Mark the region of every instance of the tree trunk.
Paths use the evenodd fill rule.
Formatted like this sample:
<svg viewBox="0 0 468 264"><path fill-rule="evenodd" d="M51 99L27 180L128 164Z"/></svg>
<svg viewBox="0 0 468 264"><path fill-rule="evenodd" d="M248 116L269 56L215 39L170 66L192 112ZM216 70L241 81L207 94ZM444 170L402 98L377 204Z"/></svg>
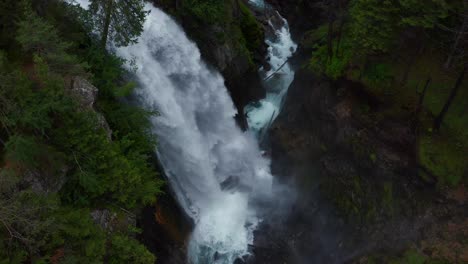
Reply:
<svg viewBox="0 0 468 264"><path fill-rule="evenodd" d="M423 42L421 42L417 53L414 53L409 62L405 70L402 78L400 82L400 85L403 86L405 85L408 79L409 74L418 57L418 55L422 54L422 52L424 48Z"/></svg>
<svg viewBox="0 0 468 264"><path fill-rule="evenodd" d="M328 57L329 61L331 61L333 57L333 26L334 22L333 13L333 1L335 0L331 0L329 1L328 12L328 36L327 41L328 53Z"/></svg>
<svg viewBox="0 0 468 264"><path fill-rule="evenodd" d="M345 19L346 18L342 17L340 23L338 31L338 38L336 48L336 56L340 56L340 51L339 53L342 38L342 34L343 28L345 24Z"/></svg>
<svg viewBox="0 0 468 264"><path fill-rule="evenodd" d="M347 1L338 1L339 9L339 14L340 21L338 29L338 37L337 41L336 50L335 52L337 57L341 56L340 55L340 45L341 45L343 29L344 27L347 15L346 10Z"/></svg>
<svg viewBox="0 0 468 264"><path fill-rule="evenodd" d="M419 111L422 107L425 96L428 88L431 82L431 78L430 76L427 80L422 92L419 99L418 108L418 113Z"/></svg>
<svg viewBox="0 0 468 264"><path fill-rule="evenodd" d="M409 73L410 72L413 65L416 60L417 55L414 55L411 59L409 63L408 62L402 78L400 81L400 85L403 86L405 85L408 79Z"/></svg>
<svg viewBox="0 0 468 264"><path fill-rule="evenodd" d="M420 129L420 113L423 106L424 99L428 88L432 80L430 76L429 76L421 93L419 97L419 101L417 106L416 107L413 119L411 123L413 123L411 125L413 128L415 135L419 134L418 130Z"/></svg>
<svg viewBox="0 0 468 264"><path fill-rule="evenodd" d="M456 52L464 34L466 33L465 31L468 25L468 16L465 16L463 20L463 22L458 32L457 32L455 40L447 59L444 65L445 70L446 69L450 68L451 65L453 61L453 59L456 54Z"/></svg>
<svg viewBox="0 0 468 264"><path fill-rule="evenodd" d="M363 67L360 71L359 75L358 80L361 81L365 71L366 71L367 68L369 63L369 55L366 55L365 59L363 60L365 60L363 66Z"/></svg>
<svg viewBox="0 0 468 264"><path fill-rule="evenodd" d="M327 42L328 52L328 57L330 61L333 57L333 34L333 21L331 20L329 21L328 30L328 38Z"/></svg>
<svg viewBox="0 0 468 264"><path fill-rule="evenodd" d="M113 1L115 0L107 0L106 14L104 24L103 30L101 38L102 38L101 41L102 48L104 48L105 50L106 47L109 31L111 20L113 5Z"/></svg>
<svg viewBox="0 0 468 264"><path fill-rule="evenodd" d="M461 72L457 80L455 85L452 89L449 97L446 102L441 111L434 121L434 128L435 130L439 130L446 114L447 113L461 86L465 77L466 72L468 68L468 63L465 63Z"/></svg>

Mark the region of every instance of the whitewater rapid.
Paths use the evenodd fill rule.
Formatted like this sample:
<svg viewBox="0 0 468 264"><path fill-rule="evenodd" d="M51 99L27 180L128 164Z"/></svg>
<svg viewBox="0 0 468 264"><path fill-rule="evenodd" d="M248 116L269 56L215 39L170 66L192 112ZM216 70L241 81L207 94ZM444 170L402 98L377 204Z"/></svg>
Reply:
<svg viewBox="0 0 468 264"><path fill-rule="evenodd" d="M294 78L294 72L288 60L293 55L297 48L297 44L292 39L288 23L277 11L271 10L270 6L262 0L250 0L249 3L258 8L263 9L265 13L270 13L269 26L274 33L274 36L267 38L265 41L268 47L268 53L267 57L269 66L269 70L260 69L260 73L263 79L263 85L266 90L266 97L256 102L252 102L244 108L244 112L247 117L249 128L256 133L257 137L261 139L265 135L269 128L280 112L287 91Z"/></svg>

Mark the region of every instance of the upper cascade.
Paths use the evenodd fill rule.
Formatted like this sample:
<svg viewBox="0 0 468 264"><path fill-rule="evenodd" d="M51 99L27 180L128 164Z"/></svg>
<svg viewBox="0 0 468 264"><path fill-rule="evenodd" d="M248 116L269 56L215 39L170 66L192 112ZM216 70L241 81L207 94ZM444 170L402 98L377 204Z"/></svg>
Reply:
<svg viewBox="0 0 468 264"><path fill-rule="evenodd" d="M253 102L246 106L244 110L247 117L248 124L250 129L256 132L257 136L261 139L280 112L284 99L288 89L294 78L294 72L288 61L297 49L297 45L292 39L288 23L278 12L274 11L275 22L270 18L269 25L275 34L271 37L266 39L266 43L268 46L268 53L267 57L269 66L269 70L259 69L263 78L263 84L267 92L266 97L257 102ZM267 9L270 6L262 0L250 0L249 2L256 7Z"/></svg>

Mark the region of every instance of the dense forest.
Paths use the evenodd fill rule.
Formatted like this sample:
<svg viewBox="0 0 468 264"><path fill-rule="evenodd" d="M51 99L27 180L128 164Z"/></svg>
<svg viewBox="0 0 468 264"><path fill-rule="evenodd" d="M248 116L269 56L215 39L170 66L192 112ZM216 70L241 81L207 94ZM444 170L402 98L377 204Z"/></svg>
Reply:
<svg viewBox="0 0 468 264"><path fill-rule="evenodd" d="M311 68L324 74L333 79L345 78L362 83L370 92L392 105L385 114L385 118L401 115L409 111L413 112L414 124L419 136L420 165L432 172L440 186L448 185L455 186L461 182L465 171L467 136L466 132L467 122L465 117L467 97L465 78L468 60L466 56L468 7L466 1L404 1L329 1L323 4L327 15L327 22L309 34L308 39L315 49L310 62Z"/></svg>
<svg viewBox="0 0 468 264"><path fill-rule="evenodd" d="M129 2L125 10L133 5L139 13L126 14L118 13L119 19L108 20L109 14L103 11L104 1L93 1L93 9L86 13L80 8L62 1L7 1L0 2L1 21L0 32L0 111L1 115L0 146L1 167L0 216L1 228L0 263L130 263L154 263L155 257L135 238L140 231L135 225L135 215L144 205L153 203L161 189L162 182L154 165L152 155L156 143L149 130L149 116L154 115L124 102L123 98L132 91L134 84L125 81L124 61L105 50L107 36L123 46L135 40L141 30L145 15L142 1ZM102 29L108 31L98 38L91 33ZM120 28L119 22L125 23L125 28Z"/></svg>
<svg viewBox="0 0 468 264"><path fill-rule="evenodd" d="M426 211L436 212L430 228L423 224L421 233L432 232L438 235L407 246L402 243L398 253L385 251L385 246L352 255L351 263L466 263L468 259L467 197L468 171L468 2L464 0L266 0L288 20L300 48L293 59L298 69L284 113L272 127L272 144L291 160L306 163L320 162L327 176L319 180L320 192L346 223L367 231L381 228L385 222L424 218ZM137 42L148 14L143 0L91 0L87 11L72 1L52 0L0 0L0 263L156 263L156 257L141 240L143 230L136 224L145 206L154 206L165 189L156 155L157 139L151 129L151 121L158 113L143 110L132 102L132 92L138 88L132 77L138 66L117 56L110 47L128 46ZM239 113L238 124L246 129L241 112L246 103L264 97L257 69L265 65L265 35L272 34L266 30L273 15L242 0L154 0L155 4L174 17L199 47L203 58L221 72ZM300 191L309 195L310 177L298 177ZM333 127L338 135L332 139L330 130L319 131L306 125ZM336 112L315 115L320 106ZM342 155L347 156L346 165L354 169L341 169ZM290 106L310 104L294 112ZM283 160L273 151L273 163ZM389 243L400 243L384 234ZM314 87L328 89L314 94ZM345 126L338 123L349 117Z"/></svg>

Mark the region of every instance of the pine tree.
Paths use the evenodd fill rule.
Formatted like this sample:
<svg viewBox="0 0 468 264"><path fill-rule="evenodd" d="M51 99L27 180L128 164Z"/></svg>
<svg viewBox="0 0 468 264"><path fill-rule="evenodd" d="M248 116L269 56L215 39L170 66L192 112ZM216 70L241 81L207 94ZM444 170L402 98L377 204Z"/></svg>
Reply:
<svg viewBox="0 0 468 264"><path fill-rule="evenodd" d="M91 14L93 27L101 34L101 44L104 48L108 41L108 40L112 40L116 46L126 46L137 42L137 39L143 30L143 25L146 17L149 12L144 10L144 1L140 0L92 0L89 9Z"/></svg>

